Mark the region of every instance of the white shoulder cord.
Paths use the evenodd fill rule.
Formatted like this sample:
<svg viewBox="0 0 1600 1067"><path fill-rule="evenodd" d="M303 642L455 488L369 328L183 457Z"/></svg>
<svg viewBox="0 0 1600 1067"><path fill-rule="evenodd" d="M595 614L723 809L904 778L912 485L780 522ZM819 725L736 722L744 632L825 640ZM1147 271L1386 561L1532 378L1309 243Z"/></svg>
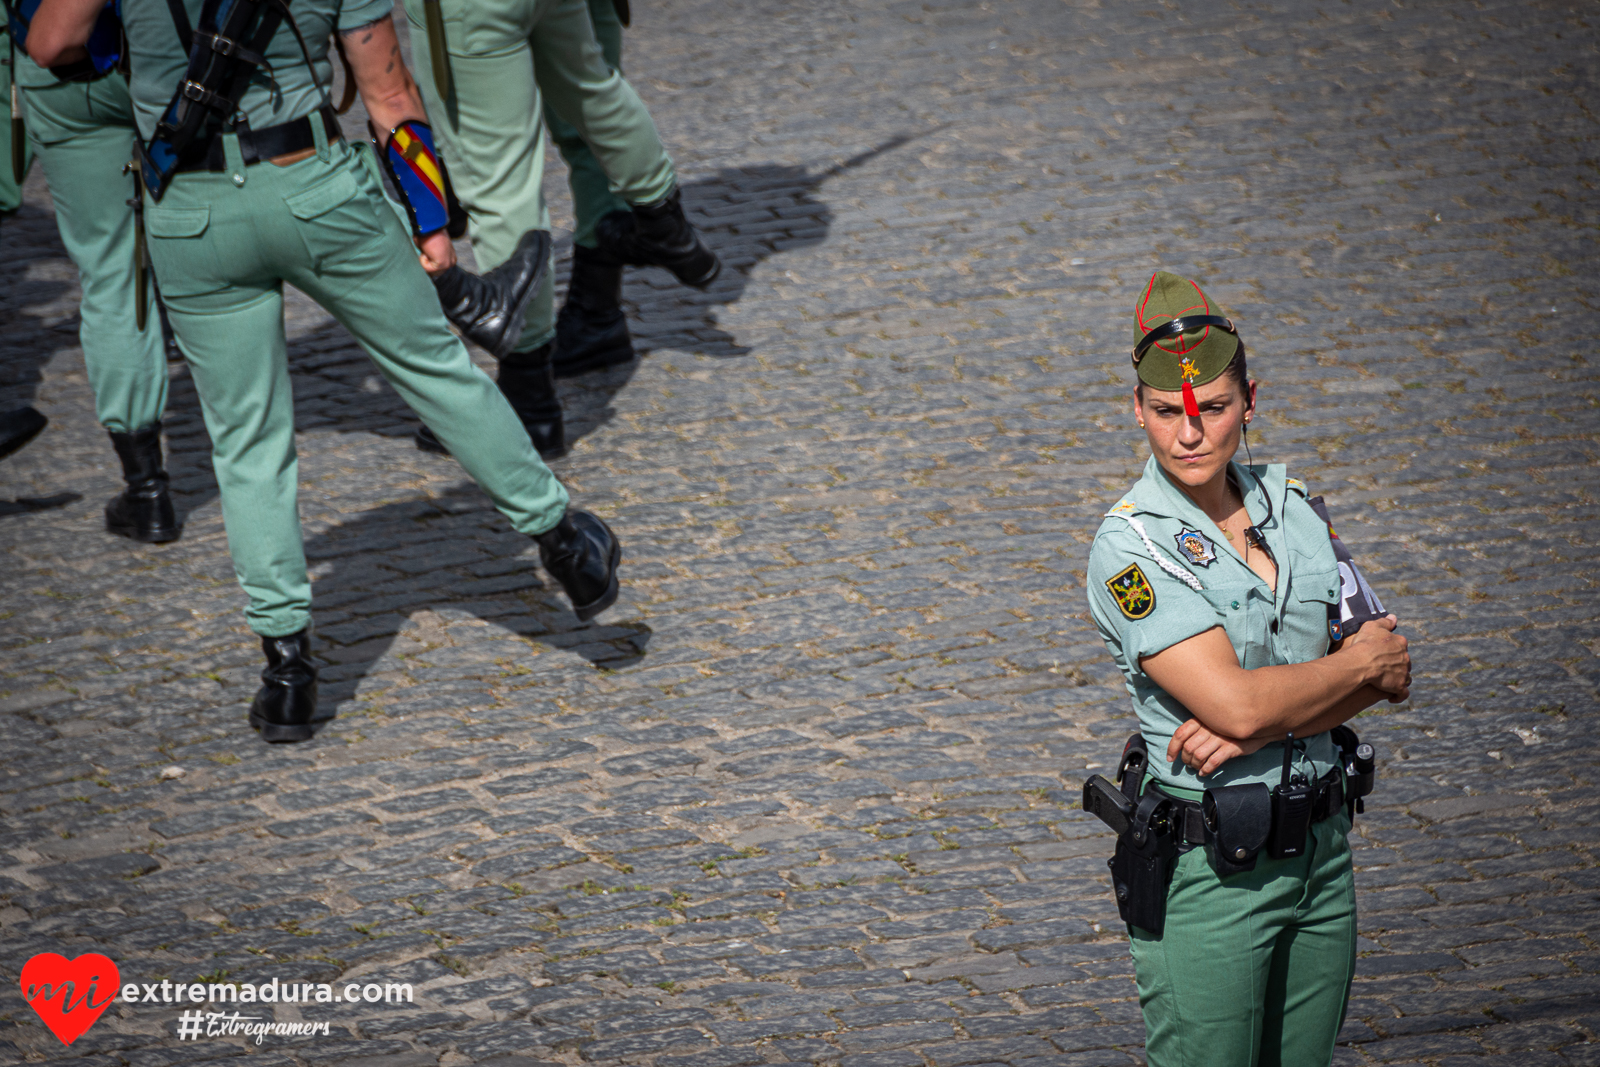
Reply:
<svg viewBox="0 0 1600 1067"><path fill-rule="evenodd" d="M1191 572L1174 562L1153 543L1141 521L1129 515L1123 515L1125 519L1138 535L1156 563L1164 571L1188 585L1197 592L1201 592L1204 588L1201 583Z"/></svg>

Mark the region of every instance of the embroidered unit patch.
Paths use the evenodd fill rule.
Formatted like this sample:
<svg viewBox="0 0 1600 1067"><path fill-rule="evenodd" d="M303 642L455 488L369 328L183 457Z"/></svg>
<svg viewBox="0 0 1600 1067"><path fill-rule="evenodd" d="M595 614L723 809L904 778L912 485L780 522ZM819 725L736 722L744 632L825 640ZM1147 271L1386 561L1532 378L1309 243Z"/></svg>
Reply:
<svg viewBox="0 0 1600 1067"><path fill-rule="evenodd" d="M1131 620L1143 619L1152 613L1155 605L1155 593L1137 564L1132 564L1104 583L1124 615Z"/></svg>
<svg viewBox="0 0 1600 1067"><path fill-rule="evenodd" d="M1174 536L1179 552L1188 562L1205 567L1216 561L1215 544L1198 531L1186 528Z"/></svg>

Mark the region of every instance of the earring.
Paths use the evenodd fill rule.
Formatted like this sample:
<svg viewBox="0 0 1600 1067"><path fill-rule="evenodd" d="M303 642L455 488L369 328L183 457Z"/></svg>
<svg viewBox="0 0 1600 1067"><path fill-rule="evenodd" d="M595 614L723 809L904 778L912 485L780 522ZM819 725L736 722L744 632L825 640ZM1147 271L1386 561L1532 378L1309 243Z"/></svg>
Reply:
<svg viewBox="0 0 1600 1067"><path fill-rule="evenodd" d="M1138 424L1139 428L1145 428L1145 424L1142 420Z"/></svg>

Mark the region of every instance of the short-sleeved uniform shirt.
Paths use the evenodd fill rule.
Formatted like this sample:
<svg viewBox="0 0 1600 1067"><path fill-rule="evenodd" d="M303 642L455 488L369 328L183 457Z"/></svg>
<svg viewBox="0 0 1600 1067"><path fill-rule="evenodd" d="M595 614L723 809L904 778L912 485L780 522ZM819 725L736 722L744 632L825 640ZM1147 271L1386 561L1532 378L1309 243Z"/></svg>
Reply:
<svg viewBox="0 0 1600 1067"><path fill-rule="evenodd" d="M331 84L331 65L328 55L329 34L335 29L342 33L390 15L394 0L294 0L290 8L314 65L309 69L286 19L278 28L265 54L272 67L271 74L259 68L240 104L251 129L260 129L289 122L314 112L327 100L323 87ZM148 138L171 101L187 69L188 57L180 42L166 0L122 0L122 16L128 38L131 67L130 83L136 119L142 136ZM192 27L198 29L203 0L182 0Z"/></svg>
<svg viewBox="0 0 1600 1067"><path fill-rule="evenodd" d="M1140 480L1107 513L1091 548L1087 591L1094 620L1123 676L1149 748L1153 775L1167 785L1193 789L1252 782L1278 783L1284 750L1278 743L1232 760L1204 779L1180 761L1168 764L1164 751L1177 727L1191 715L1186 708L1142 671L1141 660L1219 625L1223 627L1244 669L1306 662L1326 655L1330 645L1329 606L1336 602L1340 581L1327 527L1306 502L1305 485L1287 477L1283 465L1245 466L1231 462L1229 470L1253 523L1261 530L1277 564L1277 592L1252 570L1206 514L1164 472L1152 456ZM1309 738L1295 770L1320 776L1335 766L1336 751L1327 732Z"/></svg>

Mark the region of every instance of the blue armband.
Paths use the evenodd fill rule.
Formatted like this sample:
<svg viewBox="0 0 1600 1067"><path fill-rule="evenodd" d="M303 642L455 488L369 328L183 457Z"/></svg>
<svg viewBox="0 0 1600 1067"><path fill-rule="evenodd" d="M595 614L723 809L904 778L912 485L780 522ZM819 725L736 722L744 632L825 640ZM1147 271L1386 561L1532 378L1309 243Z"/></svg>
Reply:
<svg viewBox="0 0 1600 1067"><path fill-rule="evenodd" d="M396 190L407 211L414 235L420 237L447 228L453 238L464 230L465 217L454 195L443 163L436 152L434 139L430 126L423 122L407 120L392 130L383 158Z"/></svg>

